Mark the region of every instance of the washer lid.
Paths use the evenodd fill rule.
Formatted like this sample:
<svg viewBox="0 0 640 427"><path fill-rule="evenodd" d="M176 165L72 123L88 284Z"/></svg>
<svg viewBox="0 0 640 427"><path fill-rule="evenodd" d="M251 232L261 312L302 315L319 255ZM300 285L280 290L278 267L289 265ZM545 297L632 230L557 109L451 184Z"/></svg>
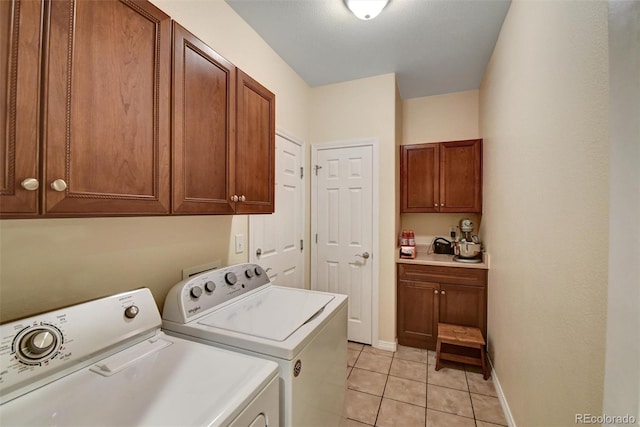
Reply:
<svg viewBox="0 0 640 427"><path fill-rule="evenodd" d="M253 294L221 309L202 319L198 323L204 325L218 328L262 338L275 341L284 341L335 298L333 295L302 290L269 286L262 291Z"/></svg>

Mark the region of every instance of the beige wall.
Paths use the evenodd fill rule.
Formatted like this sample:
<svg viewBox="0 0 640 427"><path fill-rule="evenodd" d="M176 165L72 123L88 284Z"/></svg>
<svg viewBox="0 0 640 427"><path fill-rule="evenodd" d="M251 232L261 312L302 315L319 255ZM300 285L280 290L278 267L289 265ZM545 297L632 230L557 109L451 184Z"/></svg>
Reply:
<svg viewBox="0 0 640 427"><path fill-rule="evenodd" d="M636 426L640 426L640 289L637 282L640 275L640 194L640 73L640 2L625 0L609 0L610 115L610 189L609 280L607 306L607 337L604 400L604 412L613 415L629 414L636 417Z"/></svg>
<svg viewBox="0 0 640 427"><path fill-rule="evenodd" d="M480 138L479 121L479 90L468 91L403 100L402 131L402 144L412 144ZM435 213L431 214L401 214L401 229L413 229L418 244L429 244L434 236L440 236L449 237L449 226L457 226L461 218L471 218L476 226L475 233L479 231L481 215L465 214Z"/></svg>
<svg viewBox="0 0 640 427"><path fill-rule="evenodd" d="M576 413L602 414L608 263L608 92L607 2L520 1L512 2L480 89L481 130L484 140L484 217L481 231L491 257L489 276L488 340L495 370L516 424L522 426L574 425Z"/></svg>
<svg viewBox="0 0 640 427"><path fill-rule="evenodd" d="M395 120L396 86L394 73L314 88L311 91L311 99L309 133L311 143L322 143L344 141L373 137L379 140L379 247L380 253L373 256L378 256L379 264L379 339L388 342L395 342L395 267L394 260L396 211L395 176L396 172L393 160L395 155L396 145L395 139L396 131Z"/></svg>
<svg viewBox="0 0 640 427"><path fill-rule="evenodd" d="M0 321L5 321L137 287L150 287L161 309L168 289L181 279L181 269L219 259L225 264L247 261L247 253L234 254L232 236L239 232L247 235L247 216L200 216L196 217L62 219L42 220L0 220ZM276 126L303 140L308 138L308 118L309 88L224 1L153 0L155 4L225 57L276 93Z"/></svg>

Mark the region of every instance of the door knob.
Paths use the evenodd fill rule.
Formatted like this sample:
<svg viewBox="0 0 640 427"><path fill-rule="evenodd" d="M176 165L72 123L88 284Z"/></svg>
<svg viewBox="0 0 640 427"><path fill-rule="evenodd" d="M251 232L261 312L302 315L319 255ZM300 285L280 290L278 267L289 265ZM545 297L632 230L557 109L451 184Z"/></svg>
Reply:
<svg viewBox="0 0 640 427"><path fill-rule="evenodd" d="M256 256L260 256L262 253L261 247L260 249L259 247L256 251Z"/></svg>
<svg viewBox="0 0 640 427"><path fill-rule="evenodd" d="M364 254L357 254L354 256L361 257L364 259L368 259L370 256L371 255L367 252L362 253Z"/></svg>
<svg viewBox="0 0 640 427"><path fill-rule="evenodd" d="M67 183L62 179L55 179L50 185L52 189L56 191L61 192L67 189Z"/></svg>
<svg viewBox="0 0 640 427"><path fill-rule="evenodd" d="M39 182L37 179L33 178L25 178L21 183L22 188L29 191L34 191L38 189L39 187Z"/></svg>

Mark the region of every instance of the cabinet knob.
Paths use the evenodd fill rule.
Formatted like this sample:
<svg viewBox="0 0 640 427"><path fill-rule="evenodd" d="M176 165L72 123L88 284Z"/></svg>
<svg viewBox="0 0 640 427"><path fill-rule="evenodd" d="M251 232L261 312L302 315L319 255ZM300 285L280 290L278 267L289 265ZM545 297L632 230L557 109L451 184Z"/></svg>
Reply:
<svg viewBox="0 0 640 427"><path fill-rule="evenodd" d="M52 189L58 192L61 192L67 189L67 183L62 179L56 179L50 185Z"/></svg>
<svg viewBox="0 0 640 427"><path fill-rule="evenodd" d="M438 290L434 290L434 294L438 294Z"/></svg>
<svg viewBox="0 0 640 427"><path fill-rule="evenodd" d="M233 195L232 197L231 195L231 200L232 202L236 202L238 201L238 197L237 195Z"/></svg>
<svg viewBox="0 0 640 427"><path fill-rule="evenodd" d="M440 295L445 295L445 291L443 290L439 292L442 294Z"/></svg>
<svg viewBox="0 0 640 427"><path fill-rule="evenodd" d="M443 203L439 206L443 207L446 205Z"/></svg>
<svg viewBox="0 0 640 427"><path fill-rule="evenodd" d="M21 183L22 188L28 191L34 191L38 189L39 187L39 182L37 179L33 178L25 178Z"/></svg>
<svg viewBox="0 0 640 427"><path fill-rule="evenodd" d="M438 207L438 204L436 203L435 202L434 207Z"/></svg>
<svg viewBox="0 0 640 427"><path fill-rule="evenodd" d="M242 195L239 197L239 201L244 202L246 199L247 198L243 195Z"/></svg>

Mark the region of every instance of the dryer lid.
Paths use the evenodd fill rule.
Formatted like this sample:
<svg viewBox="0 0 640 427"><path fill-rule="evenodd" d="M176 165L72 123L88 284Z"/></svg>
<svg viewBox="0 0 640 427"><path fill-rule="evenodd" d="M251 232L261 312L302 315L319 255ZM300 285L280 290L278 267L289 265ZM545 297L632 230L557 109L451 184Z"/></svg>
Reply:
<svg viewBox="0 0 640 427"><path fill-rule="evenodd" d="M292 334L318 313L330 302L335 298L334 295L303 290L269 286L264 290L251 295L221 309L198 321L199 324L275 341L284 341Z"/></svg>

